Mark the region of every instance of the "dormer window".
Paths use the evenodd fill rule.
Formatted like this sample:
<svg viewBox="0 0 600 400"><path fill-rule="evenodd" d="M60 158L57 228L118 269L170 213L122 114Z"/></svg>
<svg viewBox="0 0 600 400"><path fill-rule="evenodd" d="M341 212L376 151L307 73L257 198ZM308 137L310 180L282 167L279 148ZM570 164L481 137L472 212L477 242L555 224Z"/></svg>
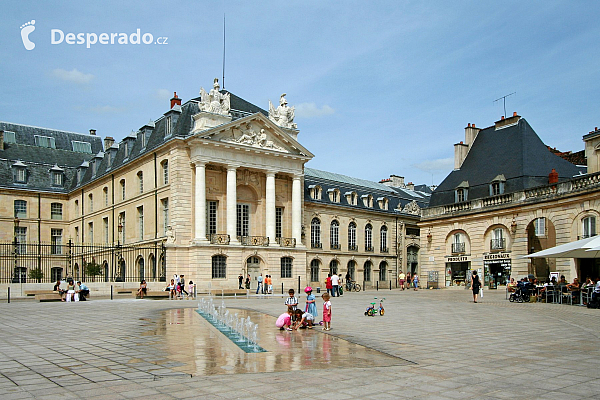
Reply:
<svg viewBox="0 0 600 400"><path fill-rule="evenodd" d="M172 120L171 116L167 116L165 122L165 137L167 137L171 136L172 128Z"/></svg>
<svg viewBox="0 0 600 400"><path fill-rule="evenodd" d="M14 170L14 181L17 183L27 183L27 168L25 164L20 161L16 161L12 166Z"/></svg>
<svg viewBox="0 0 600 400"><path fill-rule="evenodd" d="M64 170L57 165L55 164L50 170L51 178L53 187L54 186L63 186L63 184Z"/></svg>
<svg viewBox="0 0 600 400"><path fill-rule="evenodd" d="M468 181L463 181L455 190L455 202L457 203L464 202L468 200L468 190L469 186Z"/></svg>
<svg viewBox="0 0 600 400"><path fill-rule="evenodd" d="M358 196L356 192L346 192L345 195L346 199L348 204L353 205L357 205L357 202Z"/></svg>
<svg viewBox="0 0 600 400"><path fill-rule="evenodd" d="M321 200L322 198L322 190L321 186L317 185L311 185L309 186L310 194L311 198L314 200Z"/></svg>
<svg viewBox="0 0 600 400"><path fill-rule="evenodd" d="M55 140L53 137L49 137L45 136L35 135L34 137L36 146L50 148L56 148L55 145Z"/></svg>
<svg viewBox="0 0 600 400"><path fill-rule="evenodd" d="M372 195L362 195L361 198L362 198L363 204L365 207L372 208L373 206L373 199Z"/></svg>
<svg viewBox="0 0 600 400"><path fill-rule="evenodd" d="M504 194L504 188L506 179L505 179L504 175L501 174L494 178L490 184L490 196L495 196L499 195Z"/></svg>
<svg viewBox="0 0 600 400"><path fill-rule="evenodd" d="M340 201L340 191L337 189L328 189L328 193L330 201L333 203L339 203Z"/></svg>
<svg viewBox="0 0 600 400"><path fill-rule="evenodd" d="M15 132L9 131L4 131L4 136L3 138L5 143L15 143L16 145L16 136Z"/></svg>
<svg viewBox="0 0 600 400"><path fill-rule="evenodd" d="M77 141L72 141L72 147L74 152L78 152L91 154L92 152L91 147L91 143L87 142Z"/></svg>
<svg viewBox="0 0 600 400"><path fill-rule="evenodd" d="M389 204L389 200L385 197L379 197L377 200L379 208L382 210L388 210Z"/></svg>

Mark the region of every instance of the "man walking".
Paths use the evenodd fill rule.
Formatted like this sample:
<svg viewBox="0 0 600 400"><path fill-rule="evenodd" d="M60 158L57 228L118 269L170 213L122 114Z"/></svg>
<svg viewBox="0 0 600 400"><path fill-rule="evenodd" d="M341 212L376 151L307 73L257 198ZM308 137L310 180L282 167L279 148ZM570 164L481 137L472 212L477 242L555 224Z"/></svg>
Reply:
<svg viewBox="0 0 600 400"><path fill-rule="evenodd" d="M257 287L256 294L258 294L261 290L263 286L263 281L262 272L257 279Z"/></svg>
<svg viewBox="0 0 600 400"><path fill-rule="evenodd" d="M240 272L240 274L238 278L239 284L239 288L237 289L243 289L242 285L243 281L243 276Z"/></svg>
<svg viewBox="0 0 600 400"><path fill-rule="evenodd" d="M331 278L332 286L332 297L340 296L339 295L338 289L339 285L339 276L335 273L334 273Z"/></svg>

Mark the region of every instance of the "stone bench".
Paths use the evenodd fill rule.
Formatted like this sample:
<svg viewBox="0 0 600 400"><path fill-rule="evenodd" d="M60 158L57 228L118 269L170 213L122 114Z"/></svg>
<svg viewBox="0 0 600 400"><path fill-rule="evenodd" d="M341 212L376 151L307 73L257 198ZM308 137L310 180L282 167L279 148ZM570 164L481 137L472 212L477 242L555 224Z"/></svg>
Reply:
<svg viewBox="0 0 600 400"><path fill-rule="evenodd" d="M51 292L49 293L43 293L35 294L35 300L38 301L42 302L51 301L60 301L63 299L62 298L58 292Z"/></svg>
<svg viewBox="0 0 600 400"><path fill-rule="evenodd" d="M137 293L138 289L139 288L116 288L114 289L116 294L130 294L134 295Z"/></svg>
<svg viewBox="0 0 600 400"><path fill-rule="evenodd" d="M243 296L247 295L248 291L247 289L211 289L209 294L213 296L232 296L243 295Z"/></svg>
<svg viewBox="0 0 600 400"><path fill-rule="evenodd" d="M34 296L40 294L49 294L58 293L50 289L46 289L44 290L25 290L24 293L27 296Z"/></svg>
<svg viewBox="0 0 600 400"><path fill-rule="evenodd" d="M165 298L169 299L170 293L171 292L165 291L152 291L148 290L144 296L144 298ZM136 297L137 291L137 289L134 293L133 291L133 296Z"/></svg>

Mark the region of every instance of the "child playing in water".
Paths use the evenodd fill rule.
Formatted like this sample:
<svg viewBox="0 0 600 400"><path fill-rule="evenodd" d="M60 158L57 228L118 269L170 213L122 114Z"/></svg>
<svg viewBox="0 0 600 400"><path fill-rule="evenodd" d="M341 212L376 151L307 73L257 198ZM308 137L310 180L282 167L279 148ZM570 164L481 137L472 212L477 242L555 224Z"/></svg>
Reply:
<svg viewBox="0 0 600 400"><path fill-rule="evenodd" d="M296 322L292 329L296 330L299 328L303 329L305 328L312 329L314 321L314 317L310 313L306 312L303 313L299 308L295 312L295 316Z"/></svg>
<svg viewBox="0 0 600 400"><path fill-rule="evenodd" d="M291 316L293 312L292 307L288 305L288 311L284 313L279 316L276 322L276 327L280 328L280 330L286 330L291 331Z"/></svg>
<svg viewBox="0 0 600 400"><path fill-rule="evenodd" d="M307 295L306 306L305 311L311 314L315 319L318 315L318 314L316 306L316 300L315 296L312 295L312 287L308 286L305 288L305 292Z"/></svg>
<svg viewBox="0 0 600 400"><path fill-rule="evenodd" d="M324 293L321 297L322 297L324 302L323 307L323 328L321 329L328 331L332 328L330 327L331 317L331 306L330 297L328 293Z"/></svg>

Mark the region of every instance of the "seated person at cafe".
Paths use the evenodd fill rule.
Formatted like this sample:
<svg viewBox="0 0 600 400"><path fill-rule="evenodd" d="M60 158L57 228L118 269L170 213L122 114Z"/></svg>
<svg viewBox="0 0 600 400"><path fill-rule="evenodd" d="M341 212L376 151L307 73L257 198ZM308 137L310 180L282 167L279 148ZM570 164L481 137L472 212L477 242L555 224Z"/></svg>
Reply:
<svg viewBox="0 0 600 400"><path fill-rule="evenodd" d="M559 288L563 288L561 287L566 286L569 284L566 281L565 276L563 275L561 275L560 280L558 283Z"/></svg>
<svg viewBox="0 0 600 400"><path fill-rule="evenodd" d="M599 301L600 299L600 277L597 277L596 285L592 294L592 301Z"/></svg>
<svg viewBox="0 0 600 400"><path fill-rule="evenodd" d="M512 276L510 279L510 281L507 285L507 288L508 292L515 292L517 285L517 284Z"/></svg>
<svg viewBox="0 0 600 400"><path fill-rule="evenodd" d="M79 287L78 294L79 292L79 300L82 301L86 301L86 297L88 297L90 292L89 288L84 284L82 284L79 280L77 283Z"/></svg>
<svg viewBox="0 0 600 400"><path fill-rule="evenodd" d="M573 300L578 300L580 296L580 283L577 278L578 277L574 278L573 283L568 284L566 285L568 290L572 293Z"/></svg>

